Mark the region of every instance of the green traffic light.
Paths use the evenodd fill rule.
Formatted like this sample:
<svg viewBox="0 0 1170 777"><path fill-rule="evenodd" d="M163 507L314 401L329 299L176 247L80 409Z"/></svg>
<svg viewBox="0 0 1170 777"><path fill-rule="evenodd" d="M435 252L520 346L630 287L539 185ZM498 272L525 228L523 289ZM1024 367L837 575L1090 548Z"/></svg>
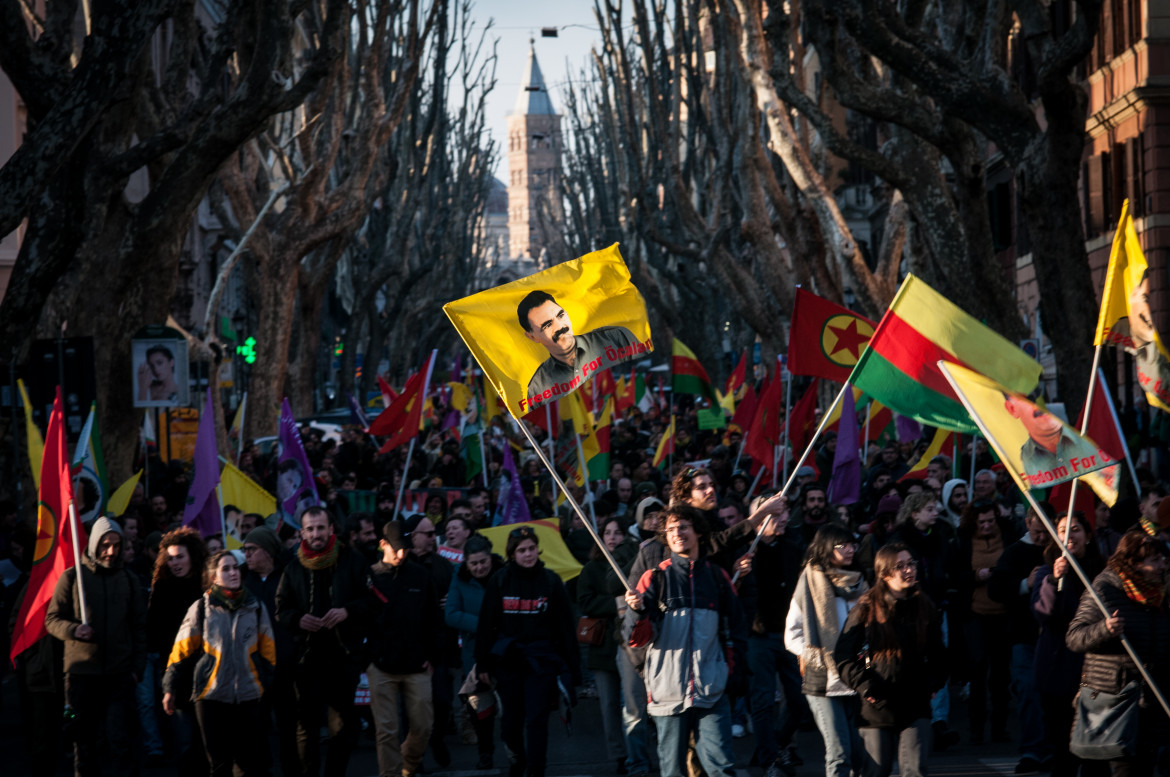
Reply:
<svg viewBox="0 0 1170 777"><path fill-rule="evenodd" d="M243 345L237 346L236 350L237 354L243 356L244 360L247 364L254 364L257 358L255 349L256 341L254 337L247 337Z"/></svg>

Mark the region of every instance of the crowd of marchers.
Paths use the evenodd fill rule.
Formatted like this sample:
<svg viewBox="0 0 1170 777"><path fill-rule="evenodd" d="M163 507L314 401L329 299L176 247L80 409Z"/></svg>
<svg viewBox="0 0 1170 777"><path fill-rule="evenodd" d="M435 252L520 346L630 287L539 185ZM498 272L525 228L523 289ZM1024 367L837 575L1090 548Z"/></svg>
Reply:
<svg viewBox="0 0 1170 777"><path fill-rule="evenodd" d="M982 448L960 463L936 456L919 479L902 479L926 447L924 441L869 446L860 501L847 506L828 503L835 440L830 434L786 497L775 494L770 473L756 480L735 429L706 432L681 420L672 461L664 470L650 466L662 421L636 411L613 427L610 478L570 489L584 505L605 553L532 456L521 457L520 474L532 518L560 517L560 539L583 567L566 582L541 562L541 536L527 524L513 528L500 548L478 533L495 522L502 456L488 445L487 477L469 471L459 446L434 435L417 449L407 472L402 449L382 456L359 429L347 429L336 443L308 425L301 433L323 503L284 523L274 516L238 515L239 551L177 524L187 486L182 468L161 465L124 515L94 521L80 563L59 578L45 621L49 635L19 657L16 667L25 743L37 774L51 775L71 752L76 775L133 774L143 766L172 768L181 774L344 775L363 728L373 734L380 775L402 777L445 768L508 769L511 777L546 775L549 722L558 706L595 698L602 709L598 748L616 775L730 775L747 766L780 777L815 756L830 775L926 774L932 755L960 742L1013 741L1020 747L1016 773L1153 774L1170 724L1153 700L1142 705L1136 753L1114 761L1081 761L1068 752L1074 696L1082 685L1110 694L1141 678L1119 639L1126 636L1161 688L1170 688L1170 612L1165 597L1166 536L1153 536L1139 524L1170 531L1170 504L1161 485L1139 470L1144 498L1069 516L1040 501L1109 611L1098 608L1041 522ZM4 507L0 550L25 571L37 539ZM437 494L421 511L394 511L402 480L412 488L463 488L459 499ZM275 478L276 462L249 445L239 467L262 484ZM802 754L794 733L810 724L824 745ZM453 763L449 745L476 743L475 763ZM732 740L754 737L751 761L737 765ZM967 704L968 731L951 729L952 709ZM372 510L355 509L363 492L371 493ZM19 609L20 582L5 606Z"/></svg>

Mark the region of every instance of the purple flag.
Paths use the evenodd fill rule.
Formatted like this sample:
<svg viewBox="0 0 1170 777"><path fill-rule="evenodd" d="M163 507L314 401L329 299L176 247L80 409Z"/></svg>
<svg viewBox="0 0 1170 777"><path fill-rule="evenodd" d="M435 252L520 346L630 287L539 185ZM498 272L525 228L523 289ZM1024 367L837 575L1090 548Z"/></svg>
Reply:
<svg viewBox="0 0 1170 777"><path fill-rule="evenodd" d="M350 414L350 419L353 424L358 425L364 430L368 428L369 424L368 418L355 397L347 390L345 393L349 404Z"/></svg>
<svg viewBox="0 0 1170 777"><path fill-rule="evenodd" d="M300 525L300 512L307 507L320 505L313 476L289 402L286 397L283 401L279 427L279 439L281 446L278 468L276 497L284 520L298 529Z"/></svg>
<svg viewBox="0 0 1170 777"><path fill-rule="evenodd" d="M504 445L504 455L501 476L502 481L499 490L499 503L495 525L503 525L527 522L531 520L530 514L521 482L517 472L512 454L511 445L505 440Z"/></svg>
<svg viewBox="0 0 1170 777"><path fill-rule="evenodd" d="M827 496L831 504L849 505L858 502L860 497L860 479L859 430L853 393L847 384L843 395L836 450L834 457L832 473Z"/></svg>
<svg viewBox="0 0 1170 777"><path fill-rule="evenodd" d="M914 419L899 414L895 414L896 437L899 442L915 442L921 438L923 434L922 426Z"/></svg>
<svg viewBox="0 0 1170 777"><path fill-rule="evenodd" d="M182 525L194 527L204 538L223 532L223 520L216 492L220 479L213 406L211 392L209 387L204 409L200 417L194 454L194 474L187 498L182 521Z"/></svg>

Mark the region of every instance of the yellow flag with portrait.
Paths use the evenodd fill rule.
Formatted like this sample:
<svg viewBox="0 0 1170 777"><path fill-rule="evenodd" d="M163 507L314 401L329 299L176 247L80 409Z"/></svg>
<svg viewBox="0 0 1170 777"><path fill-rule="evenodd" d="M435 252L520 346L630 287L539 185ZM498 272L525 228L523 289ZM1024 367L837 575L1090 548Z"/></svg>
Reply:
<svg viewBox="0 0 1170 777"><path fill-rule="evenodd" d="M519 418L578 390L591 379L612 366L645 356L654 349L645 304L632 279L616 244L532 275L446 304L443 309L514 417Z"/></svg>

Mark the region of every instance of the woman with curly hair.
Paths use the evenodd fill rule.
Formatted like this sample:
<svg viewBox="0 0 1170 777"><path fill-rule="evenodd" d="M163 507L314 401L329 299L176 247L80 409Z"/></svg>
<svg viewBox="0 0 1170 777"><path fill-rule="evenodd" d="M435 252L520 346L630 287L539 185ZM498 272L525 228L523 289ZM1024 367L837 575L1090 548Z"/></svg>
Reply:
<svg viewBox="0 0 1170 777"><path fill-rule="evenodd" d="M208 554L205 542L195 529L183 527L166 533L160 541L158 553L154 561L151 590L147 609L147 657L146 670L138 688L138 703L148 764L157 766L163 757L163 745L158 720L156 702L160 697L161 678L165 663L189 606L203 595L202 570ZM193 719L184 714L179 716L173 728L174 748L182 764L189 759L183 758L193 740Z"/></svg>
<svg viewBox="0 0 1170 777"><path fill-rule="evenodd" d="M1170 688L1170 621L1165 582L1166 565L1165 544L1136 527L1124 534L1103 572L1093 581L1093 587L1110 615L1106 616L1090 595L1083 595L1066 634L1066 645L1073 651L1085 654L1079 692L1101 692L1118 694L1131 683L1136 683L1144 697L1138 711L1139 720L1137 741L1133 756L1109 761L1113 775L1151 775L1154 771L1159 745L1165 742L1170 730L1166 716L1149 690L1121 641L1124 634L1160 689Z"/></svg>
<svg viewBox="0 0 1170 777"><path fill-rule="evenodd" d="M859 566L855 561L857 546L854 536L840 525L829 523L819 529L808 549L804 568L794 591L785 624L784 644L788 651L798 656L804 694L825 744L825 774L830 777L847 777L861 762L862 748L855 722L858 710L857 693L840 678L834 655L835 647L848 615L868 588Z"/></svg>
<svg viewBox="0 0 1170 777"><path fill-rule="evenodd" d="M946 651L942 638L941 613L918 585L916 562L906 545L892 544L880 548L874 557L875 586L863 595L849 616L833 653L841 679L861 697L861 733L867 761L864 773L870 777L888 777L896 756L902 776L910 777L925 774L924 761L931 728L931 696L947 682Z"/></svg>

